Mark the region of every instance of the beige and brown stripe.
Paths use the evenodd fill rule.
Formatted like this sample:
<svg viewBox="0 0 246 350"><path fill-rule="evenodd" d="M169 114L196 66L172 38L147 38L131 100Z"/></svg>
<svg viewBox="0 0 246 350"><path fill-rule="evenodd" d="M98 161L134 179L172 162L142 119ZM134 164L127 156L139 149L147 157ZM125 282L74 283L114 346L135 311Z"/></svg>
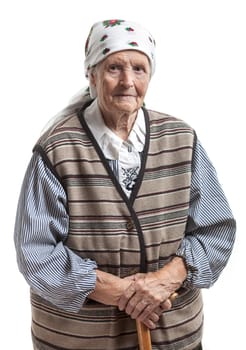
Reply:
<svg viewBox="0 0 246 350"><path fill-rule="evenodd" d="M192 154L195 134L192 129L185 123L172 117L152 111L144 111L146 119L147 140L143 153L141 170L130 199L127 198L117 182L108 163L90 132L83 118L83 113L73 114L57 124L40 139L36 147L63 185L67 194L70 219L69 226L69 233L66 245L83 258L89 258L96 261L100 269L122 277L141 271L153 271L165 265L176 252L184 235L189 206ZM32 293L32 313L33 319L32 328L36 349L53 349L86 350L108 349L115 350L137 349L137 338L135 322L116 308L89 302L82 307L79 313L69 313L55 307L36 295ZM153 350L183 349L190 350L200 342L203 317L200 291L191 289L180 293L171 310L163 314L158 326L152 333Z"/></svg>

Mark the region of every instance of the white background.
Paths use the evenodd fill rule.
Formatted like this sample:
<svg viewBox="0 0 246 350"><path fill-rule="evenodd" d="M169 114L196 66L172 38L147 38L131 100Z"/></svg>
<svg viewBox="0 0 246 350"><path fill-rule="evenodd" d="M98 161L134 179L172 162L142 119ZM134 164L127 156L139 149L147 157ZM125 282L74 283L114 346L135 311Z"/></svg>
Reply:
<svg viewBox="0 0 246 350"><path fill-rule="evenodd" d="M1 266L1 344L7 344L5 348L31 350L29 291L25 281L17 269L13 239L15 212L21 184L32 148L46 122L63 107L74 93L86 84L83 73L84 44L90 27L95 21L113 18L122 18L140 22L151 31L157 42L157 69L146 98L147 106L183 119L194 127L215 166L238 223L237 240L232 256L219 281L211 289L204 291L205 313L204 350L228 350L245 348L245 321L239 321L245 317L244 284L245 216L245 183L243 171L245 159L244 134L246 69L245 39L246 27L244 1L211 1L187 0L153 1L122 0L102 1L66 0L15 1L8 0L0 2L0 40L1 128L0 146L1 154Z"/></svg>

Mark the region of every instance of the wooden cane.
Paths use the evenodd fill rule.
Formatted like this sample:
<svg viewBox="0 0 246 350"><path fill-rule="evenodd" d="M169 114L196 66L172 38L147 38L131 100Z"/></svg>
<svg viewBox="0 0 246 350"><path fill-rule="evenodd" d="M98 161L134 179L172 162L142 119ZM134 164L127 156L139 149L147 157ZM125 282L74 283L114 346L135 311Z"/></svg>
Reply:
<svg viewBox="0 0 246 350"><path fill-rule="evenodd" d="M152 350L152 346L151 341L150 331L148 327L140 321L138 320L136 320L137 333L138 335L139 350Z"/></svg>
<svg viewBox="0 0 246 350"><path fill-rule="evenodd" d="M136 320L137 333L138 335L139 350L152 350L151 337L149 328L139 320ZM169 298L169 299L172 303L176 298L178 295L178 293L174 292Z"/></svg>

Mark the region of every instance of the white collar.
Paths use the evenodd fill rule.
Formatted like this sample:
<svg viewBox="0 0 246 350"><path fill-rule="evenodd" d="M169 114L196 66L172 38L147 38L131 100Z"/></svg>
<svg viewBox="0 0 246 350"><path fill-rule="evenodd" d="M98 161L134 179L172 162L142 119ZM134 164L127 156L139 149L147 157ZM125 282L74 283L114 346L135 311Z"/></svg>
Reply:
<svg viewBox="0 0 246 350"><path fill-rule="evenodd" d="M85 120L97 142L101 148L104 154L107 159L118 159L120 150L123 144L130 143L138 152L142 152L144 147L146 130L144 114L141 108L138 112L138 114L132 129L130 133L127 141L125 142L119 137L110 129L106 126L97 103L97 99L95 99L89 107L85 109L84 116Z"/></svg>

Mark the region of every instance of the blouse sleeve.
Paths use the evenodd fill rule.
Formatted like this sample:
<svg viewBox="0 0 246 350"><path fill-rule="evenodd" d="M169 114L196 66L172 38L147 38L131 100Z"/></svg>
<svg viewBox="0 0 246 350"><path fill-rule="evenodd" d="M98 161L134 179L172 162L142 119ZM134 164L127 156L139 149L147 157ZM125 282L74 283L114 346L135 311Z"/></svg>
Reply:
<svg viewBox="0 0 246 350"><path fill-rule="evenodd" d="M236 224L227 200L218 180L216 171L199 141L197 141L194 151L193 162L193 168L191 184L191 192L189 213L185 236L177 253L178 256L182 256L186 263L188 270L188 276L185 284L199 288L208 288L214 284L225 266L231 254L235 238Z"/></svg>
<svg viewBox="0 0 246 350"><path fill-rule="evenodd" d="M58 180L47 167L39 154L34 153L25 175L19 199L16 218L14 238L16 248L18 265L21 272L34 292L58 307L71 312L78 312L89 293L93 291L96 281L96 274L95 270L97 266L94 261L87 259L83 259L70 250L64 243L68 234L68 214L66 208L66 195L62 186Z"/></svg>

